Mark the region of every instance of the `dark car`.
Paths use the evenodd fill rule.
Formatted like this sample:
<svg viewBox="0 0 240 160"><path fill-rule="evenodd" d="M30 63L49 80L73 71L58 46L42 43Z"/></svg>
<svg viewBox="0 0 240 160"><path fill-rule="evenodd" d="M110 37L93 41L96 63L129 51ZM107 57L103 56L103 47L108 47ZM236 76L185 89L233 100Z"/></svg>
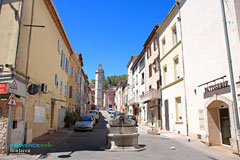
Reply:
<svg viewBox="0 0 240 160"><path fill-rule="evenodd" d="M127 119L130 119L135 121L135 126L138 126L138 123L135 115L125 115Z"/></svg>

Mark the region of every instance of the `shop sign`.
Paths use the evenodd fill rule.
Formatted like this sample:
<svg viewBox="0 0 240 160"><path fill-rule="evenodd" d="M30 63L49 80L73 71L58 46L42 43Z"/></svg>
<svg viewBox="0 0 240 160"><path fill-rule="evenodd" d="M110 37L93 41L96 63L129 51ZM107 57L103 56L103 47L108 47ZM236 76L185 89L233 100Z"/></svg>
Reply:
<svg viewBox="0 0 240 160"><path fill-rule="evenodd" d="M6 94L7 92L8 87L8 83L0 83L0 94Z"/></svg>
<svg viewBox="0 0 240 160"><path fill-rule="evenodd" d="M222 81L224 82L217 83L213 85L205 87L204 98L208 98L211 97L216 94L216 95L227 94L225 93L230 93L231 91L230 84L229 86L228 81Z"/></svg>
<svg viewBox="0 0 240 160"><path fill-rule="evenodd" d="M225 81L220 83L219 83L209 86L205 88L205 93L214 91L220 89L224 88L229 87L228 82L229 81Z"/></svg>

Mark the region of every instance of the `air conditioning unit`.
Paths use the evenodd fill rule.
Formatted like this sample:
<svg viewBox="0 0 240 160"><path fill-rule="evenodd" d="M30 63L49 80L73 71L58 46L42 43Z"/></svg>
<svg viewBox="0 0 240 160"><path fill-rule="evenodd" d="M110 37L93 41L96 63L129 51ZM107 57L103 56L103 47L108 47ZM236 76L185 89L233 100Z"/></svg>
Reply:
<svg viewBox="0 0 240 160"><path fill-rule="evenodd" d="M2 65L0 65L0 72L3 72L4 66Z"/></svg>
<svg viewBox="0 0 240 160"><path fill-rule="evenodd" d="M48 85L43 83L41 85L41 92L46 93L48 93Z"/></svg>

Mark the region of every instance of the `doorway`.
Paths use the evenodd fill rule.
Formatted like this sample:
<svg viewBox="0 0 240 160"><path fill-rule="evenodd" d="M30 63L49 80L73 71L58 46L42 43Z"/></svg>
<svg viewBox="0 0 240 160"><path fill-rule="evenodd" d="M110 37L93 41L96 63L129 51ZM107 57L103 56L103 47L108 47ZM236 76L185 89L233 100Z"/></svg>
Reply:
<svg viewBox="0 0 240 160"><path fill-rule="evenodd" d="M229 105L224 102L220 100L215 100L208 105L207 110L208 129L209 139L209 144L210 146L227 145L231 145L230 141L231 137L231 128L229 112Z"/></svg>
<svg viewBox="0 0 240 160"><path fill-rule="evenodd" d="M219 110L220 122L221 132L222 140L222 144L226 145L230 145L230 140L231 136L230 127L229 112L228 108L220 108Z"/></svg>
<svg viewBox="0 0 240 160"><path fill-rule="evenodd" d="M166 100L164 101L165 111L165 128L168 132L170 130L169 125L169 109L168 100Z"/></svg>
<svg viewBox="0 0 240 160"><path fill-rule="evenodd" d="M54 107L55 103L53 102L51 102L51 115L50 128L53 128L54 124Z"/></svg>

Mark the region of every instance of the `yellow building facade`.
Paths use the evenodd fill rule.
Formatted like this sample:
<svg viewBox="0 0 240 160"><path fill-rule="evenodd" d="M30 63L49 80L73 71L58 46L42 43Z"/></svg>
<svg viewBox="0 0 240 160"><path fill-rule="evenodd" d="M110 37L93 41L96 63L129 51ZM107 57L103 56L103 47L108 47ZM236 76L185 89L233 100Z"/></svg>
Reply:
<svg viewBox="0 0 240 160"><path fill-rule="evenodd" d="M0 65L10 64L0 74L2 76L12 72L15 76L9 81L9 85L15 79L19 87L17 95L18 95L17 102L21 102L24 124L26 124L26 132L22 134L24 135L27 143L31 143L33 139L50 131L53 131L64 126L64 118L67 105L67 89L70 70L70 58L73 53L73 51L60 19L52 1L50 0L44 0L38 1L27 0L23 1L4 2L2 6L0 23L1 23L0 35L1 35L0 41L5 47L1 47L0 52ZM6 95L7 99L7 94L1 94L1 98ZM14 8L19 12L14 12ZM7 113L3 115L6 117ZM1 109L5 111L7 109Z"/></svg>

